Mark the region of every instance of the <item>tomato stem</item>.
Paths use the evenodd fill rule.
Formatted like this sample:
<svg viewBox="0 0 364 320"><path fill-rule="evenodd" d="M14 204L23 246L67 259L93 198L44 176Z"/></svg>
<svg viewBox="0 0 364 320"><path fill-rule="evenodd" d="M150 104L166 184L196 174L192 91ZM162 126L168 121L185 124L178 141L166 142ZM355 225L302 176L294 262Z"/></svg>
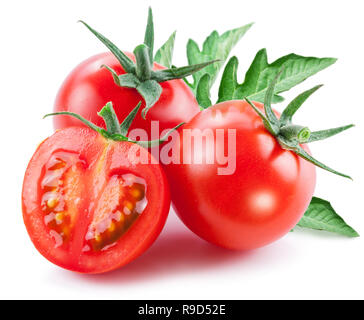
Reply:
<svg viewBox="0 0 364 320"><path fill-rule="evenodd" d="M101 109L101 111L97 114L102 117L106 125L107 131L111 134L121 134L120 124L110 101Z"/></svg>
<svg viewBox="0 0 364 320"><path fill-rule="evenodd" d="M323 85L318 85L311 89L304 92L295 98L285 109L279 120L275 115L271 105L275 90L275 86L284 69L282 68L269 86L266 92L264 103L264 108L265 114L255 106L253 102L246 98L245 99L262 120L265 127L277 140L283 148L294 152L302 158L323 169L346 178L352 179L351 177L335 170L318 161L314 158L302 148L301 144L322 140L335 135L354 126L353 125L349 125L331 129L311 132L309 128L305 126L296 125L292 123L292 117L305 101Z"/></svg>
<svg viewBox="0 0 364 320"><path fill-rule="evenodd" d="M287 139L291 141L292 140L297 140L297 142L301 144L305 143L309 140L311 133L310 129L307 127L302 126L298 125L290 124L291 125L287 125L280 128L279 134L283 136Z"/></svg>
<svg viewBox="0 0 364 320"><path fill-rule="evenodd" d="M104 119L107 129L107 130L94 124L80 115L78 114L66 111L58 112L47 114L44 117L59 115L65 115L73 117L79 120L87 126L100 134L107 139L115 141L126 141L137 144L143 147L148 148L158 146L164 142L167 141L170 134L184 124L183 122L179 124L169 131L162 137L160 139L144 141L136 141L128 138L127 134L132 123L135 117L141 106L141 102L134 108L123 122L124 123L120 124L113 108L112 102L108 102L101 110L98 115Z"/></svg>
<svg viewBox="0 0 364 320"><path fill-rule="evenodd" d="M150 79L151 77L151 63L149 55L150 48L144 44L141 44L135 48L134 53L136 60L136 74L139 80L141 81L145 81Z"/></svg>
<svg viewBox="0 0 364 320"><path fill-rule="evenodd" d="M134 51L136 64L112 42L104 36L91 27L86 23L82 21L83 25L99 39L111 52L118 60L127 74L118 75L114 70L109 67L105 66L108 71L112 74L114 81L118 86L136 89L145 101L146 106L143 110L142 116L145 118L147 112L159 99L162 92L162 88L158 83L175 79L182 79L197 72L209 65L219 61L215 60L206 62L199 64L177 68L172 68L153 71L154 61L153 57L154 39L154 28L152 11L149 7L147 25L145 33L144 43L136 47Z"/></svg>

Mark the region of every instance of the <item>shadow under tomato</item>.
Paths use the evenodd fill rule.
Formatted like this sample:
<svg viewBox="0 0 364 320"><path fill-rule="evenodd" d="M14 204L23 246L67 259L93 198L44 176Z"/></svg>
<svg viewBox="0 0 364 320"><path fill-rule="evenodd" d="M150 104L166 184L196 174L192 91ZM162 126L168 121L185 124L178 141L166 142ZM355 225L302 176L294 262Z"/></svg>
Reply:
<svg viewBox="0 0 364 320"><path fill-rule="evenodd" d="M105 283L124 283L137 282L142 280L167 277L176 274L183 274L205 270L218 267L238 261L247 256L253 254L253 251L245 252L241 252L228 250L212 245L201 239L185 228L180 222L174 221L169 222L159 238L149 250L137 259L129 264L117 270L105 274L95 275L87 275L81 276L90 281ZM173 217L170 221L176 219Z"/></svg>

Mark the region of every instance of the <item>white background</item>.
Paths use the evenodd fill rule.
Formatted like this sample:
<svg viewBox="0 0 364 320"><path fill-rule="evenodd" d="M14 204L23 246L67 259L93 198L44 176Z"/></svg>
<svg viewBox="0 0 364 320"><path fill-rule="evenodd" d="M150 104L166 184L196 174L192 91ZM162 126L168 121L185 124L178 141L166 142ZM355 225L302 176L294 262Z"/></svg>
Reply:
<svg viewBox="0 0 364 320"><path fill-rule="evenodd" d="M0 195L1 199L0 238L0 298L37 298L166 299L235 299L302 298L307 299L364 298L364 238L350 239L321 232L305 231L291 233L279 241L262 249L249 252L230 252L210 245L199 239L183 226L172 212L160 237L146 254L122 269L105 275L89 276L75 274L61 269L46 261L35 249L29 239L22 221L21 208L21 185L26 166L38 143L52 133L51 119L42 120L43 115L51 111L55 95L62 81L72 68L87 57L105 49L77 20L83 19L115 42L124 50L130 51L143 40L148 5L153 4L157 47L163 43L174 29L178 30L174 64L179 65L186 64L185 45L189 37L201 42L214 28L221 32L255 21L254 25L232 52L240 58L240 80L258 50L266 46L270 62L291 52L303 55L338 57L338 63L283 95L289 98L319 83L326 84L306 104L295 120L316 130L355 122L357 126L340 136L312 145L311 150L323 162L354 177L354 183L318 169L317 196L328 199L347 222L364 235L363 195L364 185L363 159L364 115L363 91L364 83L363 1L227 1L74 1L34 1L1 1L0 10L1 50L0 86L1 120Z"/></svg>

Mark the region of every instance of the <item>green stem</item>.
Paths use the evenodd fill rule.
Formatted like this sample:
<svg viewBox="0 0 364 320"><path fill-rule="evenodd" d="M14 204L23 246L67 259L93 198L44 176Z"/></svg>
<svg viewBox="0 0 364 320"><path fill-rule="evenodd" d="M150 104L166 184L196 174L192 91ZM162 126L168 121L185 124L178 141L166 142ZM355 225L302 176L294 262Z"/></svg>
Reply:
<svg viewBox="0 0 364 320"><path fill-rule="evenodd" d="M352 127L353 125L313 132L312 133L308 127L292 124L292 117L301 106L307 99L311 95L318 89L321 85L315 87L303 93L293 100L286 108L279 119L275 115L271 107L271 105L275 90L275 85L279 78L279 77L283 70L283 67L281 70L271 83L266 93L264 104L265 116L248 98L244 98L252 107L262 120L265 127L277 140L284 149L293 151L302 158L323 169L335 174L351 179L351 177L335 170L318 161L302 148L301 144L305 144L311 142L325 139Z"/></svg>
<svg viewBox="0 0 364 320"><path fill-rule="evenodd" d="M167 140L171 132L177 129L185 123L181 123L172 129L164 136L160 139L148 141L136 141L129 139L126 135L130 126L136 115L141 105L140 101L138 104L131 112L121 125L120 125L112 105L112 102L108 102L97 115L101 116L104 120L107 126L107 130L97 126L81 116L75 113L65 111L61 112L57 112L45 115L44 118L49 116L60 115L66 115L74 117L78 119L90 128L101 134L101 135L107 139L110 139L114 141L126 141L137 144L143 147L149 148L159 145Z"/></svg>
<svg viewBox="0 0 364 320"><path fill-rule="evenodd" d="M107 131L111 134L121 134L120 124L117 117L112 105L109 101L106 105L98 114L100 116L104 119L107 129Z"/></svg>
<svg viewBox="0 0 364 320"><path fill-rule="evenodd" d="M279 134L281 135L289 141L296 140L299 144L305 143L309 140L311 133L310 129L307 127L302 126L298 125L292 125L287 125L280 128Z"/></svg>
<svg viewBox="0 0 364 320"><path fill-rule="evenodd" d="M149 56L150 48L144 44L141 45L137 46L134 51L134 53L136 60L136 74L138 78L142 81L150 80L152 72L150 57Z"/></svg>

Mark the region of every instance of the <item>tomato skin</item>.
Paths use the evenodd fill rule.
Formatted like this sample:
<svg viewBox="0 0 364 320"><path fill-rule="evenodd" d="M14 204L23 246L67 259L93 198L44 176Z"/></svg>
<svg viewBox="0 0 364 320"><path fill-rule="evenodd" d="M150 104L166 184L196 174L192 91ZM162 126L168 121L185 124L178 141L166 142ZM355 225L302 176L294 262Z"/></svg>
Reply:
<svg viewBox="0 0 364 320"><path fill-rule="evenodd" d="M151 164L151 155L147 150L133 143L107 140L91 129L80 127L71 127L58 131L41 143L30 161L26 171L23 184L22 199L23 219L29 235L37 250L46 258L53 263L68 270L84 273L102 273L116 269L130 262L139 256L153 244L164 226L170 207L170 196L168 184L164 173L159 164ZM100 201L100 191L106 182L113 176L126 173L136 175L146 181L147 185L146 194L147 206L130 228L110 248L95 252L84 252L85 235L88 227L92 221L95 210L91 204ZM44 166L53 154L58 152L76 155L86 166L80 169L81 181L80 185L84 187L80 199L71 234L69 247L65 248L55 246L55 240L45 222L45 217L41 207L42 192L41 187L42 183L41 178L44 173ZM149 164L142 164L132 155L136 154L147 157ZM72 184L77 180L71 180Z"/></svg>
<svg viewBox="0 0 364 320"><path fill-rule="evenodd" d="M61 87L57 95L54 105L54 112L65 111L74 112L84 117L97 125L105 128L104 121L97 114L106 103L111 101L120 122L124 120L138 103L142 101L142 109L145 105L144 100L135 89L120 87L116 85L110 72L104 68L100 68L103 64L112 68L119 74L126 74L117 60L110 52L94 55L80 64L68 75ZM200 111L199 106L193 94L183 80L178 79L160 83L163 90L160 98L153 107L149 110L145 121L139 112L132 124L130 129L140 128L146 130L150 140L155 139L150 137L151 129L151 121L159 121L160 133L164 130L173 128L179 124L188 121ZM79 120L66 116L59 116L54 118L54 128L57 129L73 126L84 126ZM154 62L154 70L166 69L164 67ZM133 60L135 60L134 56L129 53L125 53Z"/></svg>
<svg viewBox="0 0 364 320"><path fill-rule="evenodd" d="M242 250L248 250L264 246L280 238L292 229L303 215L310 202L314 191L316 178L315 166L299 157L291 151L284 150L275 139L265 128L260 118L246 101L226 101L202 111L183 127L183 129L224 129L224 147L215 138L215 148L225 148L226 156L227 136L227 129L236 129L236 171L231 175L217 175L217 170L220 166L216 162L216 158L214 164L171 164L165 167L171 187L172 203L177 214L188 228L202 238L216 245L231 249ZM180 137L175 146L181 155L185 152L181 130ZM196 151L205 157L207 153L206 146ZM262 104L256 103L259 108L263 109ZM303 146L307 152L308 147Z"/></svg>

